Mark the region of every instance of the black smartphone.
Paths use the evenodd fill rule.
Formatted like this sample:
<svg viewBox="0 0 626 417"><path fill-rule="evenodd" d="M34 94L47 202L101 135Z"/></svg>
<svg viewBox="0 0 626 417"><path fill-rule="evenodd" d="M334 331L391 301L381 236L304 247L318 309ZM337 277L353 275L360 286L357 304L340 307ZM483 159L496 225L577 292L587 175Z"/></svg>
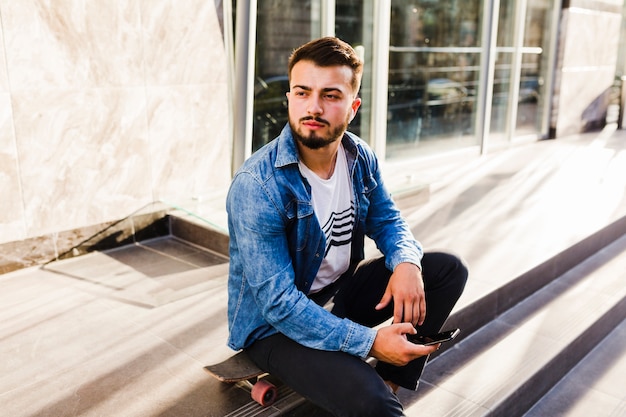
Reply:
<svg viewBox="0 0 626 417"><path fill-rule="evenodd" d="M449 341L453 339L460 333L460 329L457 328L452 330L443 331L434 335L422 336L424 335L413 335L407 334L407 339L412 342L418 344L427 346L444 342Z"/></svg>

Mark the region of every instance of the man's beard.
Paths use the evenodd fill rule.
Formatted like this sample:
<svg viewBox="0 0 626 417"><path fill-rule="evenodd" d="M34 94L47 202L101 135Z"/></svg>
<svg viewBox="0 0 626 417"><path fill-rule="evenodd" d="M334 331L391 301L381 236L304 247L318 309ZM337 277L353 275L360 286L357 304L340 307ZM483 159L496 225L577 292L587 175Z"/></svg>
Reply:
<svg viewBox="0 0 626 417"><path fill-rule="evenodd" d="M293 137L304 146L313 150L320 149L333 143L342 137L348 125L348 121L341 125L339 125L332 129L326 137L317 136L316 132L311 132L308 137L303 135L301 129L290 120L289 121ZM325 120L318 117L305 117L298 120L301 122L307 120L314 120L319 123L323 123L330 126L330 123Z"/></svg>

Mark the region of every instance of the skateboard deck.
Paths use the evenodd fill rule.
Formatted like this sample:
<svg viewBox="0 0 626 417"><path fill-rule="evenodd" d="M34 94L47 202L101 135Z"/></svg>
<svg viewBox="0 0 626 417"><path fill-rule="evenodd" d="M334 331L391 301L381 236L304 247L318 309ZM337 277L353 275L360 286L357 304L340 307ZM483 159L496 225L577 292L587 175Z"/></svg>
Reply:
<svg viewBox="0 0 626 417"><path fill-rule="evenodd" d="M204 369L215 378L226 383L234 383L255 378L265 374L251 360L245 352L240 352L217 364L205 366Z"/></svg>
<svg viewBox="0 0 626 417"><path fill-rule="evenodd" d="M251 360L245 352L240 352L222 362L212 365L205 366L204 370L220 381L227 383L240 383L249 389L252 399L264 407L271 405L275 402L278 396L278 391L275 385L262 378L266 373L257 367Z"/></svg>

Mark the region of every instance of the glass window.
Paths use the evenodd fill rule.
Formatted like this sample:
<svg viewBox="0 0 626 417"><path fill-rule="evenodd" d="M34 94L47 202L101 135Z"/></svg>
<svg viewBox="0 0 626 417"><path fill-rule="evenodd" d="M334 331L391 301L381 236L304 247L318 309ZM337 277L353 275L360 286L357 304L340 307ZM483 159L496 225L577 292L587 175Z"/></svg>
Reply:
<svg viewBox="0 0 626 417"><path fill-rule="evenodd" d="M322 0L304 2L296 0L264 0L257 3L257 30L255 72L253 134L253 152L277 136L288 121L287 99L285 94L289 89L287 69L287 60L293 49L320 35ZM360 94L363 99L363 105L350 125L350 131L361 136L364 140L368 140L368 131L370 100L372 41L372 25L373 19L372 0L335 0L335 35L362 51L365 59L365 69Z"/></svg>
<svg viewBox="0 0 626 417"><path fill-rule="evenodd" d="M480 28L492 26L481 21L483 0L391 0L386 153L386 159L407 158L415 155L424 156L479 145L481 140L476 134L477 115L479 84L484 47ZM323 6L335 4L334 25L335 34L355 47L363 55L365 66L360 94L364 102L348 129L370 142L371 96L375 13L376 0L313 0L304 2L296 0L265 0L257 2L257 21L252 151L256 150L277 136L288 121L286 94L288 90L287 61L292 49L322 34ZM500 0L494 57L495 69L492 79L486 80L493 89L488 132L486 140L489 144L507 144L512 137L545 134L548 100L544 87L549 71L549 49L555 0L526 0L526 9L523 16L517 16L519 6L517 0ZM516 38L516 28L520 28L520 37Z"/></svg>
<svg viewBox="0 0 626 417"><path fill-rule="evenodd" d="M257 25L254 98L252 151L255 151L279 135L288 120L286 93L289 89L287 70L288 59L293 49L307 42L313 38L313 33L319 33L319 27L313 27L314 23L319 23L319 7L318 2L291 0L264 0L257 3Z"/></svg>
<svg viewBox="0 0 626 417"><path fill-rule="evenodd" d="M553 3L549 0L528 0L523 16L516 16L517 1L513 0L501 0L498 28L491 125L490 144L507 143L515 137L531 135L536 136L547 132L542 132L548 101L544 93L544 81L548 76L549 43ZM519 40L515 39L516 22L521 19L523 37ZM512 88L517 81L517 92ZM511 99L517 97L516 103Z"/></svg>
<svg viewBox="0 0 626 417"><path fill-rule="evenodd" d="M254 100L253 143L254 152L277 136L288 121L287 100L285 93L289 90L287 67L288 58L293 49L320 35L322 0L302 2L297 0L265 0L258 2ZM360 93L364 103L348 129L368 141L368 131L370 100L372 40L367 37L372 35L372 1L352 0L336 0L335 21L335 35L362 51L366 60L362 86Z"/></svg>
<svg viewBox="0 0 626 417"><path fill-rule="evenodd" d="M528 0L527 6L521 62L521 70L515 136L547 133L542 131L545 117L548 117L546 111L549 96L545 90L545 81L549 75L549 43L550 37L552 1L546 0Z"/></svg>
<svg viewBox="0 0 626 417"><path fill-rule="evenodd" d="M362 104L348 129L361 137L364 141L370 142L369 124L372 104L371 100L373 41L373 0L336 0L335 17L335 35L357 49L357 53L362 53L364 61L364 68L359 95L362 99Z"/></svg>
<svg viewBox="0 0 626 417"><path fill-rule="evenodd" d="M513 74L515 43L514 35L515 21L515 0L500 0L498 27L496 42L495 63L493 86L492 103L490 125L490 134L488 140L491 145L508 142L508 127L507 123L508 119L508 115L511 111L510 106L511 82Z"/></svg>
<svg viewBox="0 0 626 417"><path fill-rule="evenodd" d="M424 155L478 144L474 134L475 104L478 85L481 52L480 43L480 0L457 1L453 0L396 0L392 2L391 19L387 135L387 158L404 157L413 153Z"/></svg>

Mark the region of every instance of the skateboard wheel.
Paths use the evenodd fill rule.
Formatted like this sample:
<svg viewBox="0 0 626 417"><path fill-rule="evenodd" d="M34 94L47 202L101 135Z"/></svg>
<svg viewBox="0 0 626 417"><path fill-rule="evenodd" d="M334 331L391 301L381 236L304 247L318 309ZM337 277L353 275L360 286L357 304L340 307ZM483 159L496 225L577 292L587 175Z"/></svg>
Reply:
<svg viewBox="0 0 626 417"><path fill-rule="evenodd" d="M278 395L276 386L269 382L262 379L254 384L252 388L251 393L252 399L258 403L263 406L268 406L274 403Z"/></svg>

